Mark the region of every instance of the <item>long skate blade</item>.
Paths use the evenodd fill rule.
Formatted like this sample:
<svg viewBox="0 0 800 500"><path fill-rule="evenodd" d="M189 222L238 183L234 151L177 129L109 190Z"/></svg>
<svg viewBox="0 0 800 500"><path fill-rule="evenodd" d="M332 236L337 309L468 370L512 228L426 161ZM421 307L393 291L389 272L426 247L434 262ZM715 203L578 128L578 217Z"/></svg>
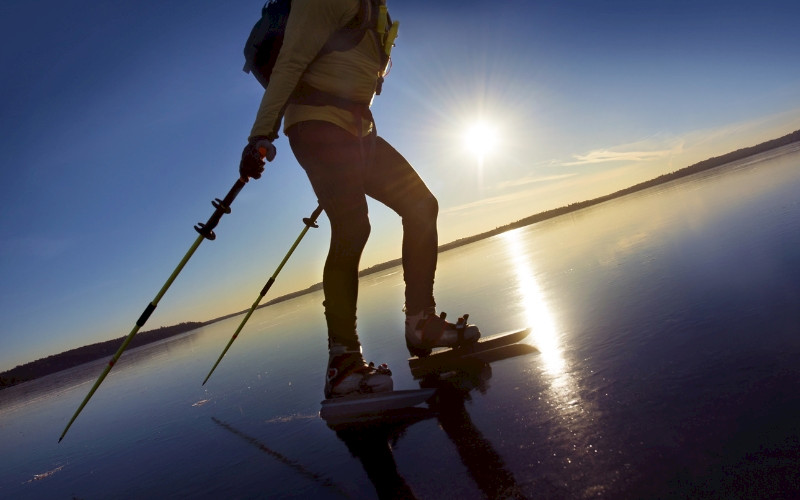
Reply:
<svg viewBox="0 0 800 500"><path fill-rule="evenodd" d="M435 366L443 361L458 358L512 344L519 342L528 336L531 331L530 327L518 331L508 332L481 338L475 343L461 347L436 351L426 357L413 357L408 360L409 366L412 370L419 367L428 366Z"/></svg>
<svg viewBox="0 0 800 500"><path fill-rule="evenodd" d="M416 390L403 390L350 396L328 399L321 402L320 417L327 421L341 421L353 418L368 416L379 416L383 413L395 410L414 407L423 403L434 395L436 389L418 389Z"/></svg>

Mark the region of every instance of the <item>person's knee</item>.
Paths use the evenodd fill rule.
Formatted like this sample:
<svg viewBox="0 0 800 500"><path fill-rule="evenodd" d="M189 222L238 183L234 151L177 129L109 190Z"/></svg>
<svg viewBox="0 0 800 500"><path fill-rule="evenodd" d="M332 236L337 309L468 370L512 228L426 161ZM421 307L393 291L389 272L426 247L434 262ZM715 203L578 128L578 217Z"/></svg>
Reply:
<svg viewBox="0 0 800 500"><path fill-rule="evenodd" d="M368 218L363 219L353 223L352 239L362 248L365 246L371 232L371 226L370 222Z"/></svg>
<svg viewBox="0 0 800 500"><path fill-rule="evenodd" d="M432 195L424 202L426 214L431 218L436 219L438 216L439 207L438 200Z"/></svg>
<svg viewBox="0 0 800 500"><path fill-rule="evenodd" d="M437 199L432 195L421 199L409 208L402 216L403 225L405 230L420 232L427 232L432 229L435 229L437 221L439 208Z"/></svg>
<svg viewBox="0 0 800 500"><path fill-rule="evenodd" d="M439 207L437 199L432 195L430 195L421 199L415 206L411 215L418 220L427 221L436 220L438 216Z"/></svg>
<svg viewBox="0 0 800 500"><path fill-rule="evenodd" d="M342 257L359 256L365 246L371 231L371 226L368 217L354 217L332 226L332 238L336 252Z"/></svg>

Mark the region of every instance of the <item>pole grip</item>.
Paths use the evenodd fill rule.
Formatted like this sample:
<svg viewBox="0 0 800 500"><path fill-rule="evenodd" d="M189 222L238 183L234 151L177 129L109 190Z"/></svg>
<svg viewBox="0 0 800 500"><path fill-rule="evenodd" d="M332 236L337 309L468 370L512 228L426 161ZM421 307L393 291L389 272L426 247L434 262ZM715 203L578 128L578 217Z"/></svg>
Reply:
<svg viewBox="0 0 800 500"><path fill-rule="evenodd" d="M217 225L224 214L232 213L230 206L244 186L248 181L238 178L223 200L216 199L212 202L212 206L214 206L215 210L206 223L199 223L193 228L205 238L211 240L215 240L216 236L213 230Z"/></svg>
<svg viewBox="0 0 800 500"><path fill-rule="evenodd" d="M317 207L308 218L303 218L304 224L308 227L317 228L318 226L316 223L316 221L323 209L321 206L317 206Z"/></svg>

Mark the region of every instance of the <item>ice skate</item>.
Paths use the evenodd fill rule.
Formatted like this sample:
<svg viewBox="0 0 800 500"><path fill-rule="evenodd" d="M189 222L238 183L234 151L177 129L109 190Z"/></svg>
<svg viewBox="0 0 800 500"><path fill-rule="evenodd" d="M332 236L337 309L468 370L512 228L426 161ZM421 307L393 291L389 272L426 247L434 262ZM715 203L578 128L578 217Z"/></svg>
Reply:
<svg viewBox="0 0 800 500"><path fill-rule="evenodd" d="M405 335L407 348L412 356L422 357L430 355L433 349L439 347L445 347L454 348L474 343L480 338L480 331L476 325L471 325L467 323L469 315L465 315L459 318L455 324L445 321L446 313L441 313L437 316L434 308L430 307L416 314L406 315L405 328Z"/></svg>
<svg viewBox="0 0 800 500"><path fill-rule="evenodd" d="M326 399L337 398L345 396L392 391L393 387L391 372L386 364L382 364L376 367L373 363L366 364L360 351L349 350L345 347L333 345L330 349L324 394Z"/></svg>

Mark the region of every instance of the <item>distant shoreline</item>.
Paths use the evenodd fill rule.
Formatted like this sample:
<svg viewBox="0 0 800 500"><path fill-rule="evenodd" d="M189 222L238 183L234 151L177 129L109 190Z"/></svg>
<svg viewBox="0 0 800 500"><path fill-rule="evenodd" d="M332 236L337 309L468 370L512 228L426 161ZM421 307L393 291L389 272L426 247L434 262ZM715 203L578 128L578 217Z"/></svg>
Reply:
<svg viewBox="0 0 800 500"><path fill-rule="evenodd" d="M800 129L782 137L753 146L739 149L721 156L710 158L678 170L615 192L611 194L545 211L496 228L492 230L456 240L439 246L437 251L440 253L467 245L511 230L530 225L596 205L681 178L718 167L765 152L789 145L800 141ZM113 355L124 337L118 338L78 348L20 365L8 371L0 373L0 390L105 357ZM247 311L240 311L203 322L188 322L140 333L132 342L131 347L144 345L183 333L239 315ZM301 296L322 289L322 283L317 283L305 289L287 294L271 300L259 306L261 308ZM385 270L401 264L401 259L394 259L359 271L359 276L364 276Z"/></svg>

